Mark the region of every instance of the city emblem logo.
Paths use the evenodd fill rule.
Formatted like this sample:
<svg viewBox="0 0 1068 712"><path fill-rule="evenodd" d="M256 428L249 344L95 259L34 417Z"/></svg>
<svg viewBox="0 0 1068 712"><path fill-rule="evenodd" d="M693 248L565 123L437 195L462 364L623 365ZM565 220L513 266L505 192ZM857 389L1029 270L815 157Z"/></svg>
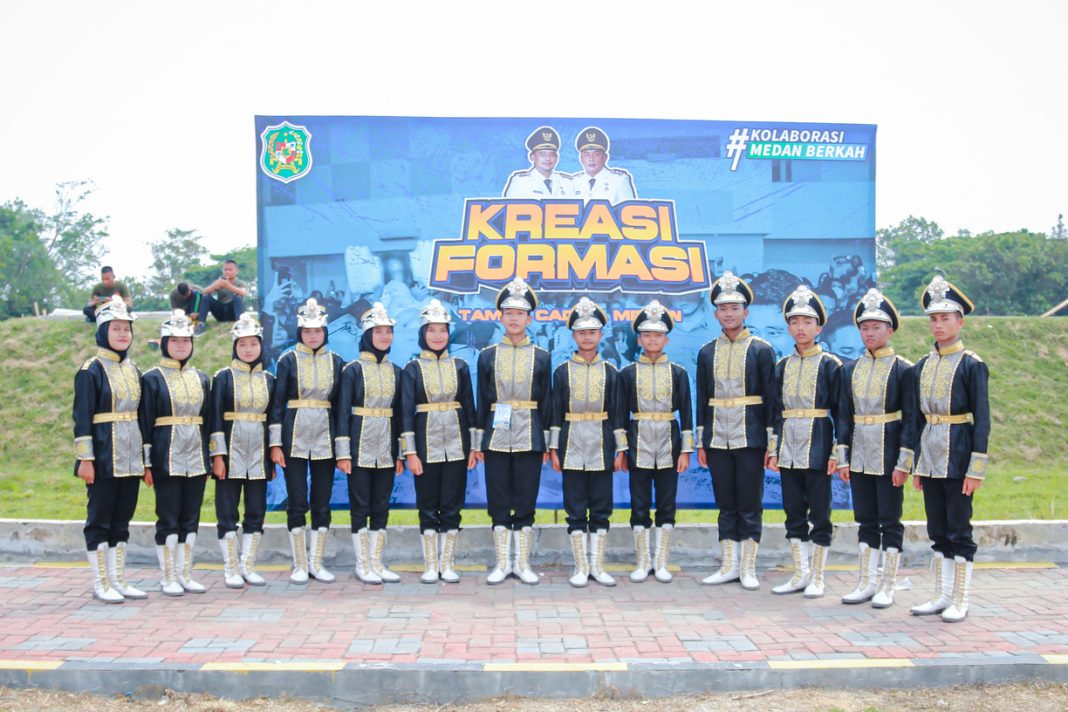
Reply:
<svg viewBox="0 0 1068 712"><path fill-rule="evenodd" d="M311 133L306 127L284 121L280 124L266 127L261 135L260 169L269 177L287 184L308 174L312 166L312 155L310 147Z"/></svg>

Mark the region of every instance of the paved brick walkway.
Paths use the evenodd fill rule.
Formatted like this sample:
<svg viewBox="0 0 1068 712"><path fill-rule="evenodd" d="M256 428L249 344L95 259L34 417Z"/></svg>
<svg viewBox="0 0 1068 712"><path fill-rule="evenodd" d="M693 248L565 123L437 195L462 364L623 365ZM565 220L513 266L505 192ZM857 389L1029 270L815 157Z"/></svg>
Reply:
<svg viewBox="0 0 1068 712"><path fill-rule="evenodd" d="M52 669L90 664L128 668L174 666L213 670L316 662L316 669L341 669L353 663L482 670L565 669L626 669L627 665L664 664L720 666L741 663L773 669L924 666L947 662L1068 664L1068 569L1039 564L981 568L975 571L972 609L967 620L957 625L908 615L908 607L926 598L931 583L927 570L906 570L914 589L899 591L895 607L883 611L839 604L839 596L852 588L853 574L838 570L828 575L828 595L817 600L772 595L769 588L784 576L778 571L761 572L762 591L747 594L739 586L700 587L703 570L681 570L672 584L631 584L620 571L618 587L571 589L564 568L545 571L541 584L531 588L512 580L496 588L483 585L481 572L466 572L459 585L423 585L408 571L399 585L364 586L343 570L335 584L290 585L279 566L264 571L267 587L226 590L218 569L198 569L197 578L209 587L207 594L170 598L151 592L148 600L105 606L87 594L89 578L85 566L0 566L0 669ZM134 569L131 582L150 590L155 582L155 570Z"/></svg>

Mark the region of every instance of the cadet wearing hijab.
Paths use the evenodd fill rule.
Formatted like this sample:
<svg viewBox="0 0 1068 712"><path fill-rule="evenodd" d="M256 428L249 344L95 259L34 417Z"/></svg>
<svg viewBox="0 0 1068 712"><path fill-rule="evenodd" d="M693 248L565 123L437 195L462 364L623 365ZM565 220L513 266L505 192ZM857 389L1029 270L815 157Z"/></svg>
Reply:
<svg viewBox="0 0 1068 712"><path fill-rule="evenodd" d="M73 414L76 459L75 474L85 482L88 496L86 521L84 530L95 598L107 603L121 603L127 598L144 599L147 595L125 580L125 557L131 519L136 508L140 479L144 473L142 462L142 436L137 424L137 411L141 399L140 372L127 355L133 337L132 323L135 319L120 296L116 295L96 311L96 355L87 361L75 375Z"/></svg>
<svg viewBox="0 0 1068 712"><path fill-rule="evenodd" d="M245 312L231 328L232 346L232 362L216 373L212 383L211 433L209 447L216 484L215 501L219 540L223 558L225 584L231 588L242 588L244 584L264 585L265 581L254 569L265 517L267 481L275 479L274 467L267 457L267 434L266 421L275 377L263 369L262 344L262 327L250 312ZM237 537L238 508L243 492L245 509L240 550Z"/></svg>
<svg viewBox="0 0 1068 712"><path fill-rule="evenodd" d="M373 584L400 582L400 577L382 563L389 512L389 504L395 477L402 469L399 456L401 370L388 359L395 322L381 303L377 302L361 317L362 331L359 357L345 366L342 371L336 420L335 450L338 468L347 475L351 518L351 529L356 558L355 574L361 582Z"/></svg>
<svg viewBox="0 0 1068 712"><path fill-rule="evenodd" d="M207 589L192 577L194 550L208 470L207 427L210 404L210 384L207 375L191 366L189 362L193 352L193 323L181 309L174 311L161 325L161 352L163 357L158 366L148 371L142 378L142 400L139 418L144 445L145 483L155 488L156 512L157 518L155 540L161 571L161 590L166 595L177 596L185 593L204 593Z"/></svg>

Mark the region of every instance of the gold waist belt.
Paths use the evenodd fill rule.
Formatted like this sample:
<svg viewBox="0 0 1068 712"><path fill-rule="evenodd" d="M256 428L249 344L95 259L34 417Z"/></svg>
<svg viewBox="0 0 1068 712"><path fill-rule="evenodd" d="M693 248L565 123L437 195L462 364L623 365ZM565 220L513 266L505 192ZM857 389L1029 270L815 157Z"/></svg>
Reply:
<svg viewBox="0 0 1068 712"><path fill-rule="evenodd" d="M223 421L234 421L255 422L259 423L266 422L267 418L266 413L236 412L224 412L223 417Z"/></svg>
<svg viewBox="0 0 1068 712"><path fill-rule="evenodd" d="M870 425L885 424L901 420L902 416L901 410L889 413L866 415L854 414L854 424L861 425Z"/></svg>
<svg viewBox="0 0 1068 712"><path fill-rule="evenodd" d="M291 409L304 408L329 409L331 405L330 401L322 400L295 399L287 401L287 407Z"/></svg>
<svg viewBox="0 0 1068 712"><path fill-rule="evenodd" d="M393 415L393 411L388 408L378 408L352 407L351 414L355 416L370 417L382 417L391 418Z"/></svg>
<svg viewBox="0 0 1068 712"><path fill-rule="evenodd" d="M945 415L933 414L925 414L926 422L933 425L946 424L969 424L974 422L972 413L964 413L960 414Z"/></svg>
<svg viewBox="0 0 1068 712"><path fill-rule="evenodd" d="M634 412L631 417L635 420L670 421L674 420L675 418L674 412Z"/></svg>
<svg viewBox="0 0 1068 712"><path fill-rule="evenodd" d="M453 410L459 410L461 407L460 403L455 401L450 401L446 402L441 402L418 404L416 410L419 413L441 412L445 412Z"/></svg>
<svg viewBox="0 0 1068 712"><path fill-rule="evenodd" d="M823 409L813 408L811 409L785 409L782 414L784 418L788 419L795 418L817 418L828 417L830 413L829 409Z"/></svg>
<svg viewBox="0 0 1068 712"><path fill-rule="evenodd" d="M708 401L708 406L721 407L727 407L727 408L752 405L758 405L763 403L763 397L758 395L756 396L748 396L729 398L710 398Z"/></svg>
<svg viewBox="0 0 1068 712"><path fill-rule="evenodd" d="M96 424L120 422L132 422L137 420L137 414L134 410L129 412L112 412L95 414L92 418L92 423Z"/></svg>
<svg viewBox="0 0 1068 712"><path fill-rule="evenodd" d="M166 416L158 418L154 421L154 426L199 425L203 425L203 418L199 416Z"/></svg>
<svg viewBox="0 0 1068 712"><path fill-rule="evenodd" d="M608 418L607 412L586 413L565 413L565 421L576 422L584 422L603 421Z"/></svg>
<svg viewBox="0 0 1068 712"><path fill-rule="evenodd" d="M513 410L520 409L525 409L532 410L538 408L538 403L535 401L529 401L514 400L510 401L498 401L511 406ZM491 404L491 410L496 410L497 403Z"/></svg>

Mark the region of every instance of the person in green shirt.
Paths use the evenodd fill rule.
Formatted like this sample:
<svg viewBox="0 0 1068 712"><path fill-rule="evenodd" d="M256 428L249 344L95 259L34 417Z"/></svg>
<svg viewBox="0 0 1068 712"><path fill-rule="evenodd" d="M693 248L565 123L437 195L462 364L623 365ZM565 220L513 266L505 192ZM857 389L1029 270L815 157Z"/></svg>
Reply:
<svg viewBox="0 0 1068 712"><path fill-rule="evenodd" d="M237 320L244 311L244 300L249 293L248 284L237 278L238 268L236 261L228 259L223 263L222 276L201 290L201 297L196 330L196 335L202 334L206 327L206 320L209 312L220 322Z"/></svg>
<svg viewBox="0 0 1068 712"><path fill-rule="evenodd" d="M102 266L101 271L101 281L92 288L89 300L83 311L87 322L95 323L96 311L99 305L109 302L113 295L118 294L122 299L128 309L132 309L132 301L129 290L124 283L116 280L112 266Z"/></svg>

